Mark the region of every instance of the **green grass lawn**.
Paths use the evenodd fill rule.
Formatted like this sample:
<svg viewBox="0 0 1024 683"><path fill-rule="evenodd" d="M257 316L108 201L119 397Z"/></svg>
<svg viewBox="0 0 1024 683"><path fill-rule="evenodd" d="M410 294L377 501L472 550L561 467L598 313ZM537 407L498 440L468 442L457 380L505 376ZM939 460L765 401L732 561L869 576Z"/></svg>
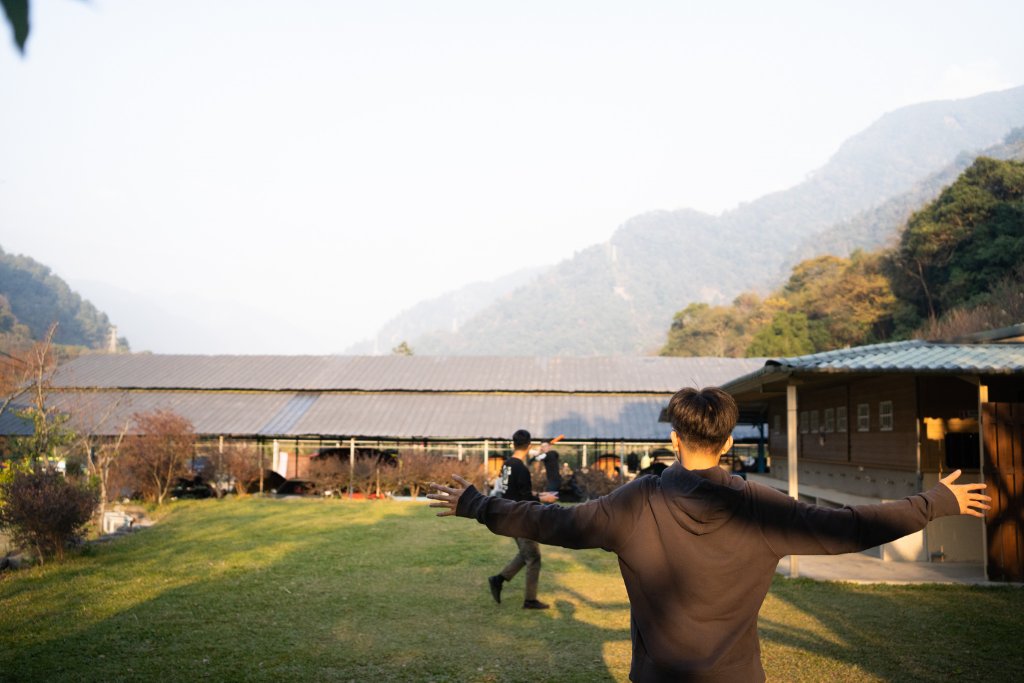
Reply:
<svg viewBox="0 0 1024 683"><path fill-rule="evenodd" d="M630 655L628 605L614 556L607 553L545 547L540 596L554 607L542 612L521 610L522 575L506 588L506 604L494 605L485 583L514 553L514 544L465 519L437 519L424 503L249 499L176 503L158 526L94 547L64 563L7 574L0 578L0 680L91 681L187 680L494 681L626 681ZM777 579L761 614L763 660L771 681L1024 680L1024 589L947 586L869 587Z"/></svg>

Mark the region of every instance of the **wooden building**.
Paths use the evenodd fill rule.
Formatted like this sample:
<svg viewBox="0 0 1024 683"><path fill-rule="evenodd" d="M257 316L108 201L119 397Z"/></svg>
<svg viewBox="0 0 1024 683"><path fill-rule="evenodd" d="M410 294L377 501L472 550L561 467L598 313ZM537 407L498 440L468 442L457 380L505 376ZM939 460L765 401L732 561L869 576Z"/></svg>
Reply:
<svg viewBox="0 0 1024 683"><path fill-rule="evenodd" d="M836 506L898 499L933 486L946 473L959 468L965 473L960 481L987 481L995 505L984 521L970 517L945 518L932 522L925 531L875 549L882 559L916 561L963 561L984 563L990 579L1024 580L1024 469L1021 450L1024 426L1024 324L952 342L909 341L852 348L792 358L768 360L761 369L723 385L739 402L744 420L768 422L771 475L757 479L812 502Z"/></svg>

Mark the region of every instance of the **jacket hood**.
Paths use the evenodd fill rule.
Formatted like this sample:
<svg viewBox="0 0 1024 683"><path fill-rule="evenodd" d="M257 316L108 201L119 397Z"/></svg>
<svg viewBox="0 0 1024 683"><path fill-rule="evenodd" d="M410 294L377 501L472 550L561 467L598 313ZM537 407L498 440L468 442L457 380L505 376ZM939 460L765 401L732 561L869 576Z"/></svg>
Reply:
<svg viewBox="0 0 1024 683"><path fill-rule="evenodd" d="M687 470L677 461L661 474L660 485L670 512L677 523L691 533L701 535L713 532L731 519L739 509L742 503L745 486L743 479L729 474L717 466L706 470Z"/></svg>

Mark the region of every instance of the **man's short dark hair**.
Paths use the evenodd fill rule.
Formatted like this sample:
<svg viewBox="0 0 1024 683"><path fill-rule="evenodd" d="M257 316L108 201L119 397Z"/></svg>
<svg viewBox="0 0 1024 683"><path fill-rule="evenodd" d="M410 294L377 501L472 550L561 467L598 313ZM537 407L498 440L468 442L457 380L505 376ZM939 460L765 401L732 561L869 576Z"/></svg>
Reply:
<svg viewBox="0 0 1024 683"><path fill-rule="evenodd" d="M667 410L669 418L674 430L685 444L704 451L719 450L726 442L731 434L738 418L738 408L732 396L718 387L707 387L700 390L693 388L685 388L677 392L671 399Z"/></svg>
<svg viewBox="0 0 1024 683"><path fill-rule="evenodd" d="M513 444L516 449L519 449L527 446L531 444L532 440L531 433L524 429L520 429L515 432L512 437Z"/></svg>

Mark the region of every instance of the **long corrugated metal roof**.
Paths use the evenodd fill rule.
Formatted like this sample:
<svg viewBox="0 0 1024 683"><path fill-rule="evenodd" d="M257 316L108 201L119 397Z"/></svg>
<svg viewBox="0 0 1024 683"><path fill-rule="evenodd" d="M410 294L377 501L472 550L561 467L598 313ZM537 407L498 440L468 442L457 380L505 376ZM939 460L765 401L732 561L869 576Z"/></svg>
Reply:
<svg viewBox="0 0 1024 683"><path fill-rule="evenodd" d="M90 392L64 391L51 393L48 403L71 416L71 426L81 434L115 435L132 423L132 416L137 413L146 413L158 410L170 410L188 419L198 434L259 436L263 427L277 423L294 422L298 417L294 415L295 394L286 392L200 392L178 391L100 391Z"/></svg>
<svg viewBox="0 0 1024 683"><path fill-rule="evenodd" d="M275 356L192 356L123 354L82 356L60 367L54 381L53 405L70 414L79 433L115 435L131 423L133 414L161 409L171 410L188 419L200 435L406 439L506 439L518 428L527 428L539 436L563 434L574 440L664 441L669 427L657 421L670 396L681 387L718 385L761 366L758 359L688 358L550 358Z"/></svg>
<svg viewBox="0 0 1024 683"><path fill-rule="evenodd" d="M270 392L102 391L94 392L58 392L52 395L52 405L72 415L72 427L81 433L114 436L131 423L133 414L161 409L173 411L191 421L197 434L278 437L322 436L343 438L448 439L507 439L516 429L526 428L538 436L566 435L569 440L619 440L658 441L667 439L669 426L657 421L667 401L666 395L498 393L314 393Z"/></svg>
<svg viewBox="0 0 1024 683"><path fill-rule="evenodd" d="M403 438L508 438L516 429L524 428L539 436L553 437L564 433L567 439L650 440L667 439L669 427L657 420L668 399L662 396L515 394L393 394L377 394L369 401L365 395L324 394L293 428L292 434L353 434L365 436L393 436Z"/></svg>
<svg viewBox="0 0 1024 683"><path fill-rule="evenodd" d="M53 383L58 388L248 390L287 391L425 391L602 392L673 392L684 386L716 386L760 367L763 361L755 359L643 357L558 358L353 356L196 356L141 354L95 355L81 356L60 367Z"/></svg>

